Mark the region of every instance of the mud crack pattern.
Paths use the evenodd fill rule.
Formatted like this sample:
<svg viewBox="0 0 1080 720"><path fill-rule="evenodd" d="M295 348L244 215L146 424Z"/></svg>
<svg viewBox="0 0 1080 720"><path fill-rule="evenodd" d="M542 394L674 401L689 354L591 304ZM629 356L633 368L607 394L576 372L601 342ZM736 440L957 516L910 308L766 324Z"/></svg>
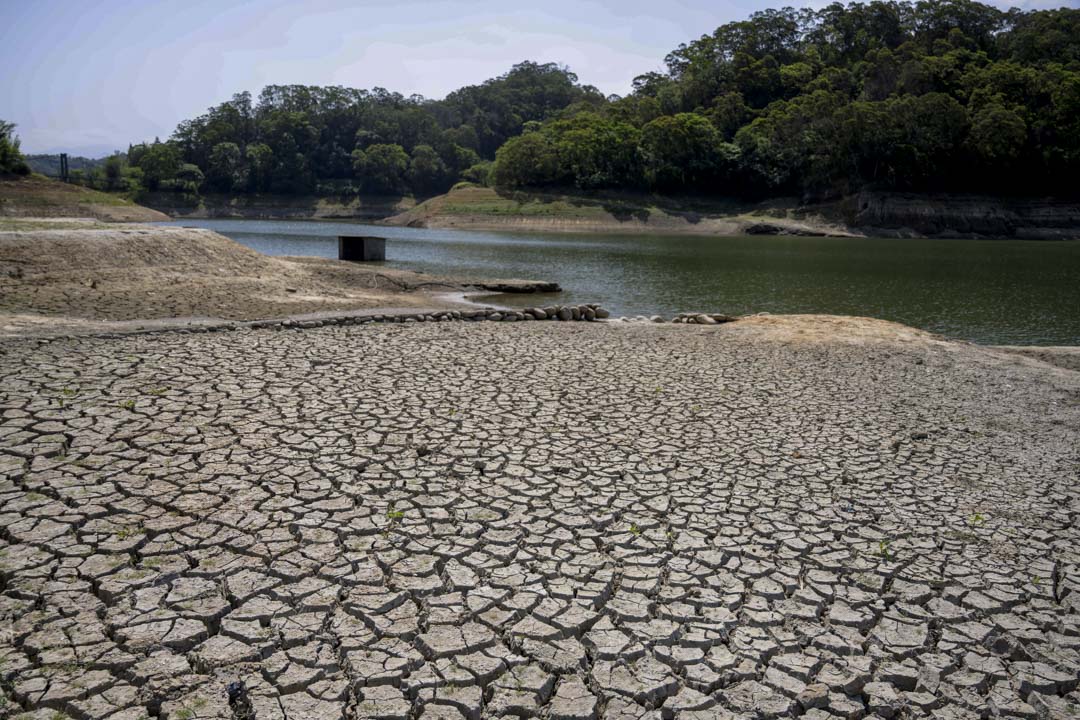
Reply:
<svg viewBox="0 0 1080 720"><path fill-rule="evenodd" d="M0 591L0 714L85 718L580 718L1073 717L1080 707L1079 374L959 343L803 343L712 327L432 323L428 324L9 342L0 347Z"/></svg>

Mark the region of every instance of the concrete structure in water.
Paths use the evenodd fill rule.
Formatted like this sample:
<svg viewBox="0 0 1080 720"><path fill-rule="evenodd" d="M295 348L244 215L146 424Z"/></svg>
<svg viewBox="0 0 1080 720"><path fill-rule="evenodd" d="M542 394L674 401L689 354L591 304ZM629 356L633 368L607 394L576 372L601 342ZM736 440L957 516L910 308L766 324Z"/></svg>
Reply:
<svg viewBox="0 0 1080 720"><path fill-rule="evenodd" d="M385 250L386 242L385 238L370 236L338 236L339 252L339 259L351 261L385 261Z"/></svg>

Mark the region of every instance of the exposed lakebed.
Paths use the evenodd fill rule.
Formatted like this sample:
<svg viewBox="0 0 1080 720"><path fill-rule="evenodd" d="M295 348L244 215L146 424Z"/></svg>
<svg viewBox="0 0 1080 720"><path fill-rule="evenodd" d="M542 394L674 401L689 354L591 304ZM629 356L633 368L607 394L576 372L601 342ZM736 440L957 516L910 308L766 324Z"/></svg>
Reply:
<svg viewBox="0 0 1080 720"><path fill-rule="evenodd" d="M1080 242L840 238L559 235L383 227L348 222L184 219L175 224L210 228L265 254L336 257L338 234L370 234L388 237L386 265L438 274L496 278L519 277L557 281L565 291L557 295L492 296L489 301L504 305L597 302L617 315L665 315L694 310L740 314L760 312L845 314L877 317L980 343L1030 345L1080 345Z"/></svg>

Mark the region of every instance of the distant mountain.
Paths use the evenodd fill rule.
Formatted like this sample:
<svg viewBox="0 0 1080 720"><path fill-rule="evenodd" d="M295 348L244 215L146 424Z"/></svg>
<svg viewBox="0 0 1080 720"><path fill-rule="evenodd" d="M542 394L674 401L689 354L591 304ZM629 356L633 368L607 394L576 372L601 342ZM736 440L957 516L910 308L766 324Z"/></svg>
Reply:
<svg viewBox="0 0 1080 720"><path fill-rule="evenodd" d="M60 154L29 154L24 156L26 161L34 172L53 177L60 177ZM69 171L80 170L90 171L104 164L105 158L92 159L80 156L68 156Z"/></svg>

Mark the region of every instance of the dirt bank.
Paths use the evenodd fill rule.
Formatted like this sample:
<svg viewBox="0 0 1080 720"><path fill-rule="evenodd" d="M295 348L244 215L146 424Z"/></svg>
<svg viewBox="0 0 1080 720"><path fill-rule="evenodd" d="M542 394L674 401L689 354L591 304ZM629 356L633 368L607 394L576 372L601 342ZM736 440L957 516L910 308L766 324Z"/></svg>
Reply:
<svg viewBox="0 0 1080 720"><path fill-rule="evenodd" d="M446 298L446 293L501 289L557 291L557 284L523 280L491 280L439 277L381 267L316 258L281 258L265 256L209 230L138 225L119 226L89 221L9 220L0 225L0 323L23 325L39 322L46 316L102 321L166 318L217 318L229 320L251 320L325 311L340 311L382 307L450 307L462 304Z"/></svg>
<svg viewBox="0 0 1080 720"><path fill-rule="evenodd" d="M479 230L518 230L544 232L637 234L641 233L723 235L758 234L820 235L846 236L853 234L840 223L806 210L795 217L796 203L782 199L756 206L723 200L682 199L629 193L585 197L554 193L504 193L463 183L446 194L428 200L383 222L388 225Z"/></svg>
<svg viewBox="0 0 1080 720"><path fill-rule="evenodd" d="M635 234L640 233L727 235L790 235L896 237L975 237L1029 239L1080 239L1080 203L1046 199L1006 199L975 196L909 195L894 193L864 193L835 202L803 205L791 198L779 198L752 204L725 200L675 198L626 193L585 197L553 193L506 193L464 184L383 221L389 225L480 230L512 230L546 232Z"/></svg>
<svg viewBox="0 0 1080 720"><path fill-rule="evenodd" d="M412 197L361 196L335 197L272 195L236 195L206 194L200 197L197 203L185 203L182 196L172 193L151 193L142 198L146 205L176 218L305 219L331 219L380 220L408 210L417 204Z"/></svg>
<svg viewBox="0 0 1080 720"><path fill-rule="evenodd" d="M38 175L24 178L0 178L0 217L25 217L38 218L47 217L88 218L111 222L152 222L169 220L168 216L158 211L135 204L119 195L103 193L79 186L67 184Z"/></svg>
<svg viewBox="0 0 1080 720"><path fill-rule="evenodd" d="M995 198L973 195L926 195L895 193L862 193L848 201L852 206L843 209L848 223L868 235L910 237L978 237L1052 240L1080 238L1080 203L1046 198Z"/></svg>

